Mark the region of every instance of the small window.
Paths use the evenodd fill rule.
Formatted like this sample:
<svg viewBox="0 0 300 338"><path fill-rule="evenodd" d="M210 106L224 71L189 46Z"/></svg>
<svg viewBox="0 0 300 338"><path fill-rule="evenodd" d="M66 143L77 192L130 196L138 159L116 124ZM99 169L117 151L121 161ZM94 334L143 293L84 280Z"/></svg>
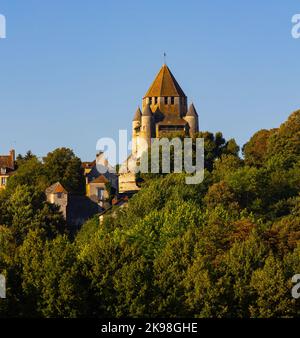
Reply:
<svg viewBox="0 0 300 338"><path fill-rule="evenodd" d="M158 102L158 98L156 96L155 98L155 104L159 103Z"/></svg>
<svg viewBox="0 0 300 338"><path fill-rule="evenodd" d="M62 193L57 193L57 198L60 199L62 198Z"/></svg>
<svg viewBox="0 0 300 338"><path fill-rule="evenodd" d="M1 178L1 185L4 186L6 185L6 178Z"/></svg>
<svg viewBox="0 0 300 338"><path fill-rule="evenodd" d="M164 101L167 106L168 102L168 97L165 97L164 100Z"/></svg>
<svg viewBox="0 0 300 338"><path fill-rule="evenodd" d="M171 97L171 105L174 105L175 101L174 97Z"/></svg>
<svg viewBox="0 0 300 338"><path fill-rule="evenodd" d="M149 104L152 105L152 98L149 98Z"/></svg>
<svg viewBox="0 0 300 338"><path fill-rule="evenodd" d="M4 175L6 174L6 168L1 168L1 174Z"/></svg>
<svg viewBox="0 0 300 338"><path fill-rule="evenodd" d="M99 200L103 200L104 198L104 189L102 188L98 188L97 191L97 195Z"/></svg>

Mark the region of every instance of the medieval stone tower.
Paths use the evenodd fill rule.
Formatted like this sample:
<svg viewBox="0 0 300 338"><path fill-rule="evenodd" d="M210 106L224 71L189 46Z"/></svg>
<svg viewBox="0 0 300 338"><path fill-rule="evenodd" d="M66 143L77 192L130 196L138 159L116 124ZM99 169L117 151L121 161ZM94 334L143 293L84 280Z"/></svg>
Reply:
<svg viewBox="0 0 300 338"><path fill-rule="evenodd" d="M179 133L187 137L192 137L195 133L199 131L199 126L198 115L193 104L188 107L187 97L186 96L168 67L164 64L160 70L142 101L142 111L139 107L134 116L132 126L132 154L138 158L146 148L151 145L151 138L160 138L175 133Z"/></svg>

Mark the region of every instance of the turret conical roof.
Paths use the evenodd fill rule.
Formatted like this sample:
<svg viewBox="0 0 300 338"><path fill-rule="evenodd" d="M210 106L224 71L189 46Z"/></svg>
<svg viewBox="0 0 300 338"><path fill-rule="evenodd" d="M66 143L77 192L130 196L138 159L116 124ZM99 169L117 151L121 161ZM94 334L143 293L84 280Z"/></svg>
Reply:
<svg viewBox="0 0 300 338"><path fill-rule="evenodd" d="M150 104L147 104L142 114L144 116L152 116L152 112L150 106Z"/></svg>
<svg viewBox="0 0 300 338"><path fill-rule="evenodd" d="M136 111L134 116L133 121L141 121L142 112L141 111L139 107L138 107L137 111Z"/></svg>
<svg viewBox="0 0 300 338"><path fill-rule="evenodd" d="M198 116L197 112L193 103L189 106L189 107L188 111L186 115L187 116L189 116L198 117Z"/></svg>

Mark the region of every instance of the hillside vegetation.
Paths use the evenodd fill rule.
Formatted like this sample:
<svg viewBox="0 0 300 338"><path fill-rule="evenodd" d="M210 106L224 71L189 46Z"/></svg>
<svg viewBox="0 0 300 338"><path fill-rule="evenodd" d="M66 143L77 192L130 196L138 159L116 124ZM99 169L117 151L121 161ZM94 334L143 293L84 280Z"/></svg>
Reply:
<svg viewBox="0 0 300 338"><path fill-rule="evenodd" d="M205 137L205 181L199 185L185 185L185 174L153 175L146 177L141 191L132 198L126 208L116 209L114 216L107 216L101 225L96 217L85 224L75 238L71 238L66 230L60 213L45 202L43 192L46 184L65 179L74 190L82 190L82 176L77 160L71 153L65 163L55 170L61 157L51 155L43 165L33 155L19 160L19 169L10 182L7 191L0 193L0 269L7 277L7 300L0 300L0 317L113 317L117 316L152 317L300 317L300 302L291 297L292 276L300 272L300 111L296 111L277 129L258 131L243 148L244 158L239 158L239 149L234 140L225 141L222 134L201 133L197 136Z"/></svg>

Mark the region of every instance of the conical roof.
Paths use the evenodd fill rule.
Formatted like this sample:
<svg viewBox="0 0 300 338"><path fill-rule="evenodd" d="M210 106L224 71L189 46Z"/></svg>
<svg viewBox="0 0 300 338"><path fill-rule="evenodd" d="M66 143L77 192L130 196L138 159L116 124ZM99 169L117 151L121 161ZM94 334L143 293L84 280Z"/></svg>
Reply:
<svg viewBox="0 0 300 338"><path fill-rule="evenodd" d="M197 112L193 103L189 106L189 107L188 111L186 115L187 116L191 116L198 117L198 116Z"/></svg>
<svg viewBox="0 0 300 338"><path fill-rule="evenodd" d="M150 87L144 98L149 97L186 97L185 93L183 91L173 75L167 65L164 64L160 70L154 81Z"/></svg>
<svg viewBox="0 0 300 338"><path fill-rule="evenodd" d="M139 107L138 107L137 111L136 111L134 116L133 121L140 121L141 119L142 113Z"/></svg>
<svg viewBox="0 0 300 338"><path fill-rule="evenodd" d="M152 116L152 112L150 106L150 104L147 104L142 114L144 116Z"/></svg>

